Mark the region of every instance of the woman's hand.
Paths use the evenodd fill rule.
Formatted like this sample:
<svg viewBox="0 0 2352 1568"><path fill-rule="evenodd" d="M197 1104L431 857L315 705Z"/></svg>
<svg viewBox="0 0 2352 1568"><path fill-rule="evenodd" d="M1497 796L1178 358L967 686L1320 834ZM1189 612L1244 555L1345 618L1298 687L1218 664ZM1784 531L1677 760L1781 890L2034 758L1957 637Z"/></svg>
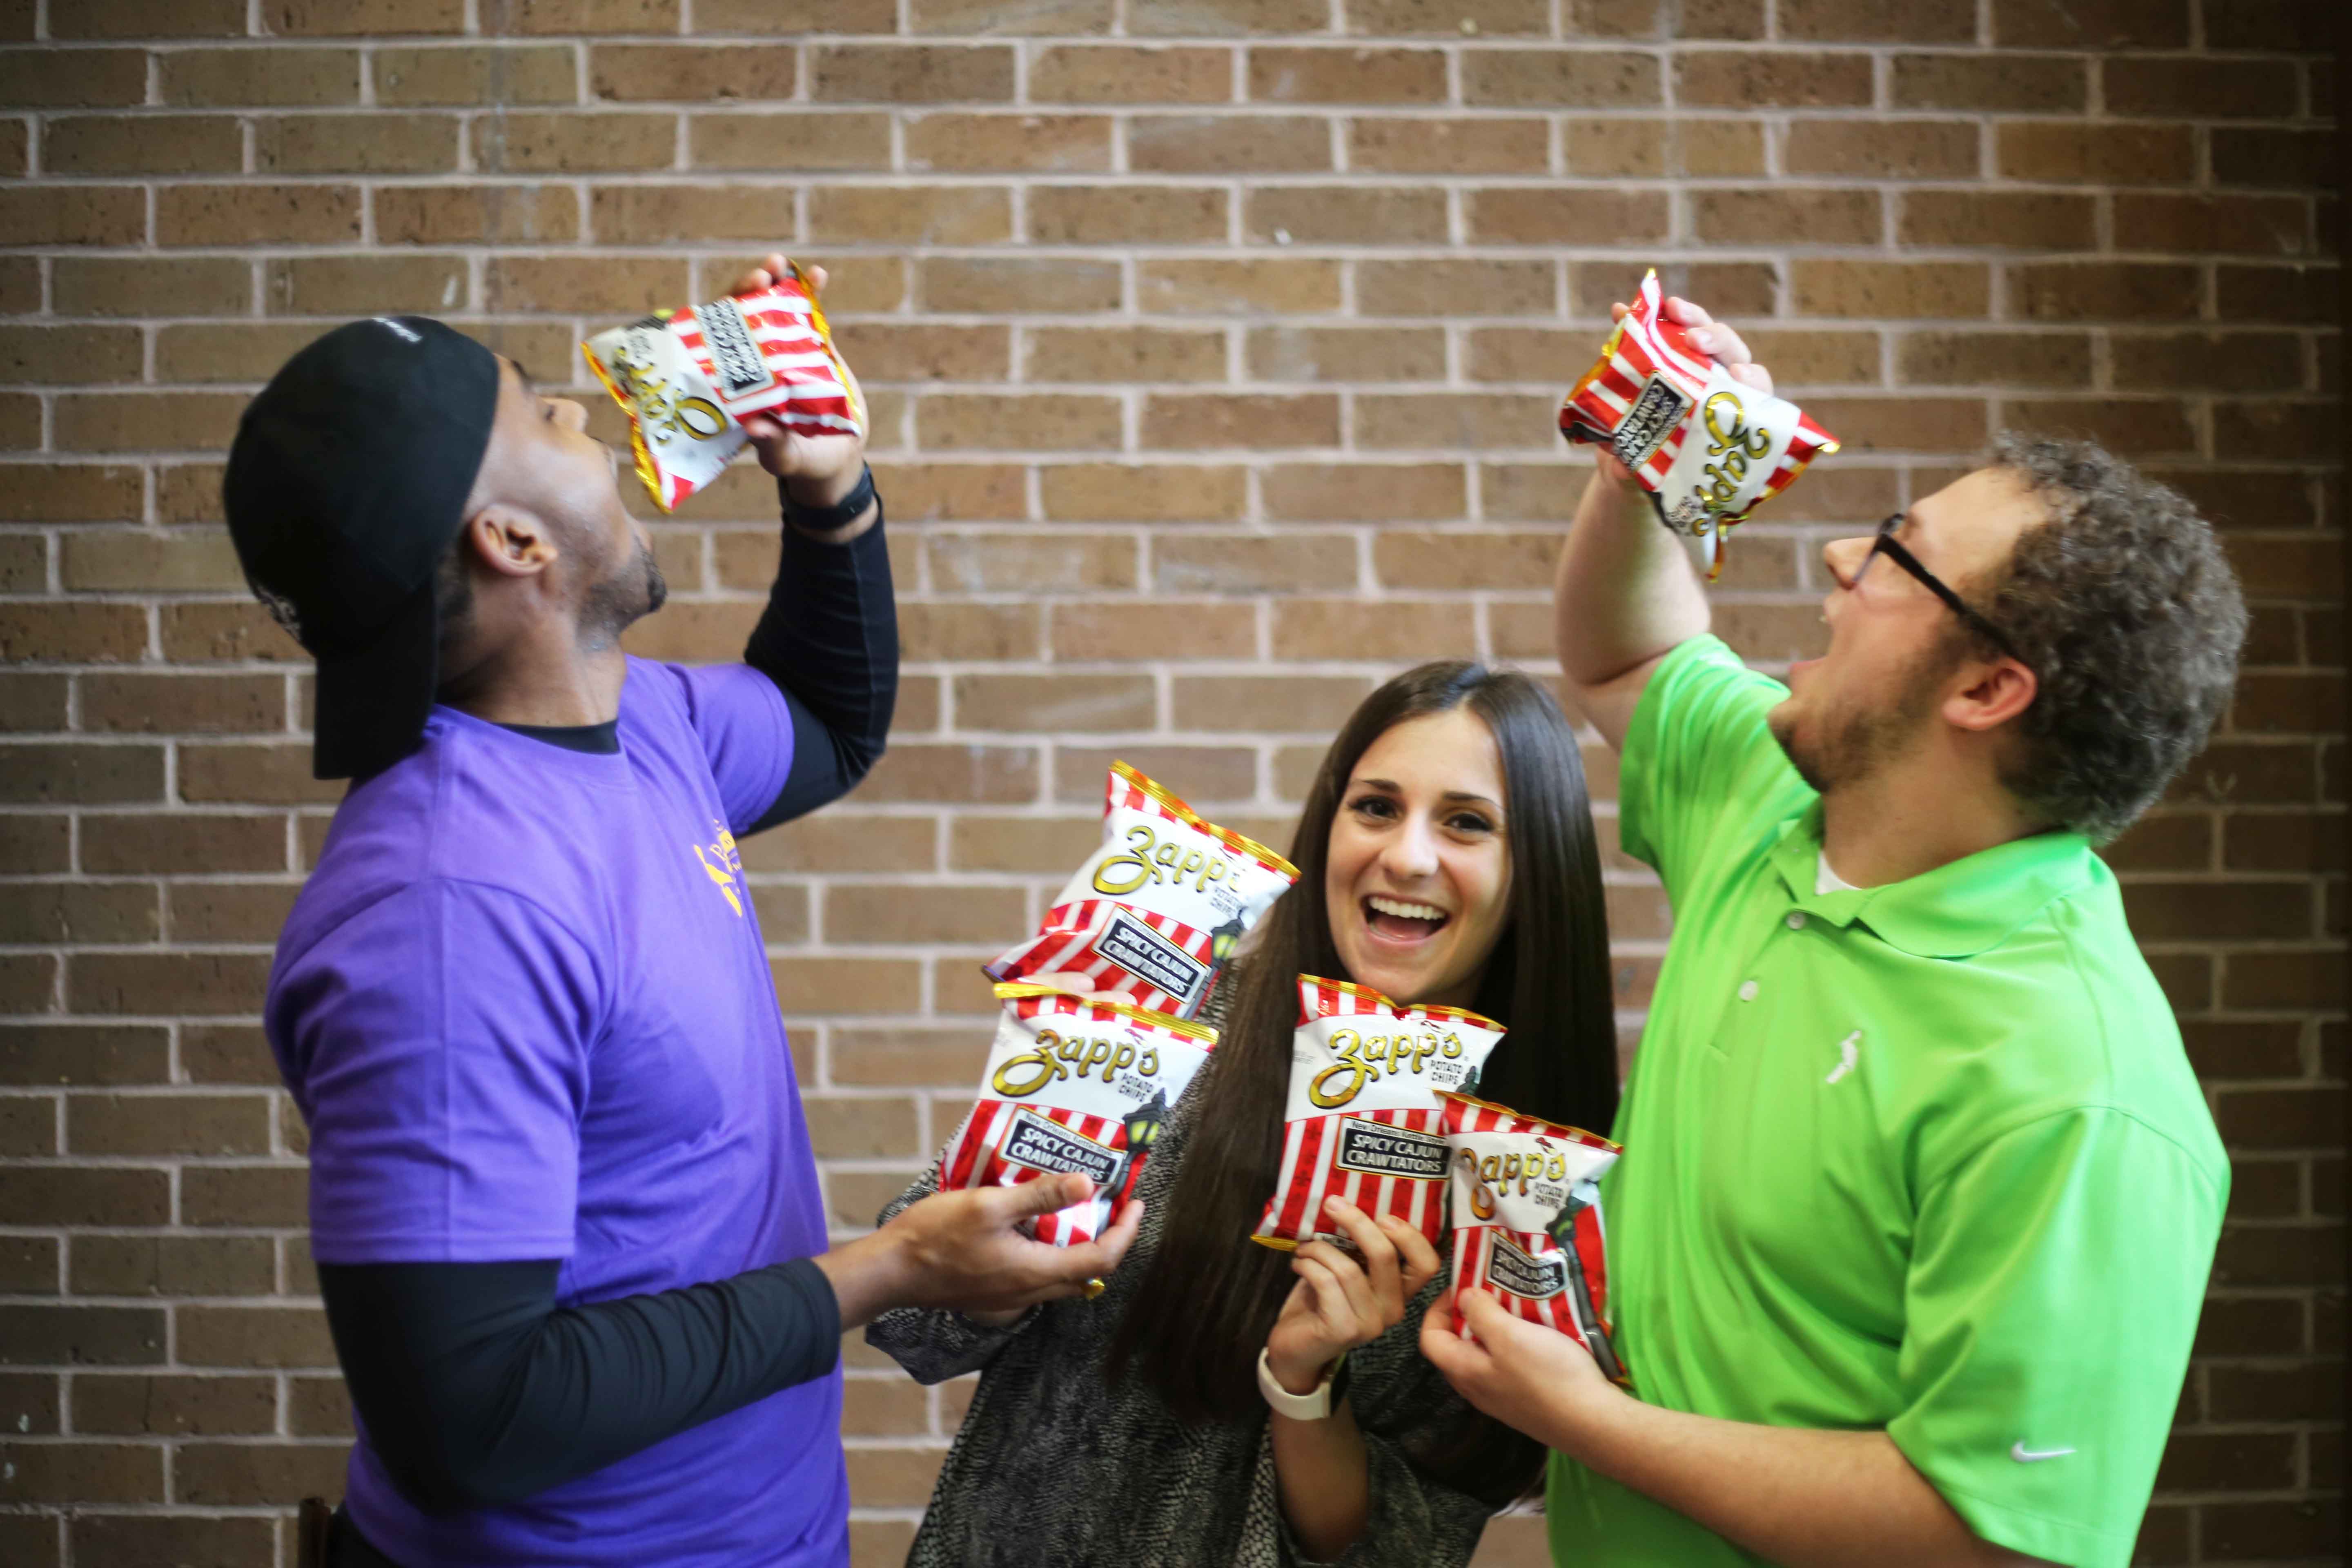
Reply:
<svg viewBox="0 0 2352 1568"><path fill-rule="evenodd" d="M1286 1390L1308 1394L1320 1384L1325 1367L1349 1350L1370 1342L1402 1320L1408 1303L1440 1268L1435 1250L1413 1225L1390 1215L1375 1220L1341 1198L1326 1201L1325 1212L1354 1245L1361 1261L1327 1241L1310 1241L1297 1249L1291 1269L1300 1279L1284 1306L1265 1346L1269 1369Z"/></svg>
<svg viewBox="0 0 2352 1568"><path fill-rule="evenodd" d="M855 489L865 466L863 439L852 435L809 436L788 430L781 422L754 414L740 422L765 469L785 482L796 503L818 510L839 504ZM740 296L764 289L789 274L789 264L782 253L773 253L739 276L730 287L729 294ZM806 269L820 293L829 280L825 268L813 265Z"/></svg>

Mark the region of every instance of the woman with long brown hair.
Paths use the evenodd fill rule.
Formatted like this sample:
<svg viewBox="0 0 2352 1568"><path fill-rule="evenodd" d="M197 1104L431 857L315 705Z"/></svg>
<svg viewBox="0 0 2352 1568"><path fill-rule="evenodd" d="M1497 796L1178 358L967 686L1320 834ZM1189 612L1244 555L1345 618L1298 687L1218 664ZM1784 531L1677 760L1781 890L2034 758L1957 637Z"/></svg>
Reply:
<svg viewBox="0 0 2352 1568"><path fill-rule="evenodd" d="M1419 1568L1468 1562L1486 1519L1540 1479L1542 1449L1468 1407L1417 1353L1418 1325L1439 1273L1437 1254L1414 1229L1337 1204L1328 1213L1355 1252L1315 1241L1286 1256L1247 1240L1277 1179L1299 973L1351 980L1402 1002L1468 1006L1509 1026L1481 1077L1481 1095L1550 1120L1605 1130L1615 1113L1617 1081L1603 894L1578 747L1552 696L1527 676L1443 661L1408 671L1370 694L1336 737L1309 791L1290 852L1300 880L1269 912L1212 999L1205 1019L1222 1029L1215 1054L1160 1137L1139 1182L1141 1232L1099 1300L1061 1301L996 1318L908 1309L877 1318L867 1336L925 1384L979 1370L983 1375L908 1557L910 1568L1182 1568L1328 1562ZM882 1217L934 1190L936 1166Z"/></svg>

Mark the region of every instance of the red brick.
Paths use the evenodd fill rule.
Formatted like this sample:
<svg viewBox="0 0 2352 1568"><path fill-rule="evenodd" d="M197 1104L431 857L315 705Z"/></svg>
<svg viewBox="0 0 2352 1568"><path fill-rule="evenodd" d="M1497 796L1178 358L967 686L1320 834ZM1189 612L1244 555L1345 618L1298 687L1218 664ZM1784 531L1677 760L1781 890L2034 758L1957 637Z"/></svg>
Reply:
<svg viewBox="0 0 2352 1568"><path fill-rule="evenodd" d="M2063 121L2004 122L1996 127L1996 165L2005 177L2048 182L2072 181L2109 184L2185 184L2194 174L2194 147L2187 126L2110 124L2090 125Z"/></svg>
<svg viewBox="0 0 2352 1568"><path fill-rule="evenodd" d="M1146 400L1140 432L1145 447L1167 449L1268 448L1338 446L1339 437L1339 407L1336 395L1151 394Z"/></svg>
<svg viewBox="0 0 2352 1568"><path fill-rule="evenodd" d="M1704 241L1737 246L1777 243L1875 245L1882 234L1881 201L1875 190L1844 188L1809 190L1777 187L1767 190L1704 190L1689 193L1696 235Z"/></svg>
<svg viewBox="0 0 2352 1568"><path fill-rule="evenodd" d="M2045 112L2083 110L2087 102L2087 64L2081 57L1981 54L1896 55L1893 61L1893 102L1896 108Z"/></svg>
<svg viewBox="0 0 2352 1568"><path fill-rule="evenodd" d="M2324 324L2336 320L2338 302L2338 270L2334 267L2272 267L2223 265L2216 268L2217 312L2223 321L2273 321L2299 324Z"/></svg>
<svg viewBox="0 0 2352 1568"><path fill-rule="evenodd" d="M1994 0L1992 13L1994 42L2005 47L2102 49L2124 47L2176 48L2187 46L2189 37L2187 0Z"/></svg>
<svg viewBox="0 0 2352 1568"><path fill-rule="evenodd" d="M1126 534L1092 534L1044 531L1025 534L986 532L936 534L925 540L926 562L936 591L967 593L1018 592L1031 594L1129 590L1136 584L1136 541Z"/></svg>
<svg viewBox="0 0 2352 1568"><path fill-rule="evenodd" d="M1429 120L1381 117L1355 120L1349 124L1349 164L1352 171L1393 174L1541 174L1549 165L1549 132L1539 119L1501 119Z"/></svg>
<svg viewBox="0 0 2352 1568"><path fill-rule="evenodd" d="M1433 658L1475 657L1477 651L1475 610L1470 603L1416 601L1376 605L1355 600L1287 600L1271 618L1275 658L1306 660L1375 660L1388 663L1418 662Z"/></svg>
<svg viewBox="0 0 2352 1568"><path fill-rule="evenodd" d="M1457 465L1442 463L1404 466L1349 461L1345 463L1279 465L1265 470L1260 483L1267 516L1284 521L1454 521L1463 516L1465 506L1464 470Z"/></svg>
<svg viewBox="0 0 2352 1568"><path fill-rule="evenodd" d="M1118 402L1109 396L1034 393L1017 395L936 394L926 395L917 405L919 440L925 448L939 450L1024 448L1045 450L1116 449L1121 441L1121 410Z"/></svg>
<svg viewBox="0 0 2352 1568"><path fill-rule="evenodd" d="M2303 380L2301 341L2286 333L2200 332L2174 334L2117 334L2113 338L2114 385L2129 390L2278 392L2294 388Z"/></svg>
<svg viewBox="0 0 2352 1568"><path fill-rule="evenodd" d="M92 175L239 172L243 159L243 135L235 118L227 116L145 115L121 118L89 116L48 121L42 132L42 166L47 174Z"/></svg>
<svg viewBox="0 0 2352 1568"><path fill-rule="evenodd" d="M1942 262L1902 263L1801 258L1792 265L1795 302L1798 314L1848 317L1958 318L1982 316L1990 304L1987 269L1975 264Z"/></svg>
<svg viewBox="0 0 2352 1568"><path fill-rule="evenodd" d="M1473 312L1481 315L1551 315L1557 310L1558 290L1554 264L1548 260L1366 260L1357 263L1357 307L1365 315L1410 317Z"/></svg>
<svg viewBox="0 0 2352 1568"><path fill-rule="evenodd" d="M1393 104L1443 102L1447 95L1445 58L1434 48L1260 47L1249 50L1246 75L1247 96L1253 100L1286 102Z"/></svg>
<svg viewBox="0 0 2352 1568"><path fill-rule="evenodd" d="M5 1494L11 1502L37 1499L47 1503L107 1503L152 1504L163 1502L163 1451L160 1447L69 1442L0 1444L0 1469L10 1478Z"/></svg>
<svg viewBox="0 0 2352 1568"><path fill-rule="evenodd" d="M2194 318L2199 312L2200 279L2195 268L2169 264L2108 262L2026 264L2009 268L2006 286L2012 313L2032 321L2154 321Z"/></svg>
<svg viewBox="0 0 2352 1568"><path fill-rule="evenodd" d="M820 101L878 101L887 103L1009 101L1013 94L1013 49L999 45L859 44L818 46L810 51L811 95Z"/></svg>
<svg viewBox="0 0 2352 1568"><path fill-rule="evenodd" d="M1128 140L1130 166L1138 172L1217 174L1328 171L1333 166L1330 121L1318 117L1255 114L1208 116L1137 115L1129 122Z"/></svg>
<svg viewBox="0 0 2352 1568"><path fill-rule="evenodd" d="M373 56L373 69L375 100L381 104L451 106L572 103L577 95L572 51L553 46L524 47L481 47L379 48Z"/></svg>
<svg viewBox="0 0 2352 1568"><path fill-rule="evenodd" d="M1234 260L1145 260L1138 264L1139 305L1153 312L1237 314L1299 312L1320 313L1338 309L1340 298L1339 267L1334 261L1304 258Z"/></svg>
<svg viewBox="0 0 2352 1568"><path fill-rule="evenodd" d="M1127 24L1129 32L1141 35L1227 34L1265 32L1295 33L1319 30L1328 24L1327 0L1129 0Z"/></svg>
<svg viewBox="0 0 2352 1568"><path fill-rule="evenodd" d="M353 49L281 46L265 50L244 48L173 50L159 57L162 100L166 104L232 107L312 107L358 103L360 97L360 55Z"/></svg>
<svg viewBox="0 0 2352 1568"><path fill-rule="evenodd" d="M144 193L119 186L19 186L13 188L0 187L0 232L8 235L11 244L51 246L98 245L118 246L137 244L145 238Z"/></svg>
<svg viewBox="0 0 2352 1568"><path fill-rule="evenodd" d="M622 112L615 113L497 114L475 121L469 133L478 167L488 173L563 173L645 170L671 167L676 157L676 117L671 113ZM722 154L709 163L716 167L735 166ZM774 154L762 167L779 166Z"/></svg>
<svg viewBox="0 0 2352 1568"><path fill-rule="evenodd" d="M1045 516L1056 521L1237 521L1245 508L1244 470L1229 466L1176 465L1068 464L1043 468L1038 478Z"/></svg>
<svg viewBox="0 0 2352 1568"><path fill-rule="evenodd" d="M1228 102L1234 96L1231 52L1223 47L1140 47L1123 45L1074 45L1044 47L1031 63L1027 94L1033 102L1095 103L1118 106L1169 102Z"/></svg>
<svg viewBox="0 0 2352 1568"><path fill-rule="evenodd" d="M163 780L163 749L143 744L16 744L4 749L7 766L0 769L0 800L14 804L148 802L160 798Z"/></svg>
<svg viewBox="0 0 2352 1568"><path fill-rule="evenodd" d="M1178 676L1172 683L1175 726L1189 731L1328 733L1340 725L1371 688L1365 677L1283 676Z"/></svg>
<svg viewBox="0 0 2352 1568"><path fill-rule="evenodd" d="M1612 244L1665 237L1671 225L1667 198L1663 191L1512 188L1474 190L1465 195L1466 224L1474 243L1521 245L1571 245L1600 232L1613 236ZM1696 198L1703 212L1709 194Z"/></svg>
<svg viewBox="0 0 2352 1568"><path fill-rule="evenodd" d="M689 163L698 168L768 172L816 169L888 169L890 159L888 116L851 110L819 112L715 112L692 114L688 120ZM648 128L667 127L667 117L646 117Z"/></svg>
<svg viewBox="0 0 2352 1568"><path fill-rule="evenodd" d="M1034 382L1146 383L1221 381L1225 379L1225 340L1223 331L1142 327L1083 328L1037 327L1026 333L1028 354L1023 378Z"/></svg>
<svg viewBox="0 0 2352 1568"><path fill-rule="evenodd" d="M1223 242L1228 231L1227 193L1216 187L1143 186L1043 186L1033 188L1027 195L1028 238L1041 244L1178 244Z"/></svg>
<svg viewBox="0 0 2352 1568"><path fill-rule="evenodd" d="M1677 103L1685 107L1741 109L1865 106L1872 99L1872 62L1868 55L1851 53L1790 52L1761 53L1714 49L1681 51L1676 57Z"/></svg>
<svg viewBox="0 0 2352 1568"><path fill-rule="evenodd" d="M245 33L246 16L235 0L117 0L103 7L62 6L58 16L51 18L49 37L80 39L118 39L235 37Z"/></svg>
<svg viewBox="0 0 2352 1568"><path fill-rule="evenodd" d="M1093 259L1030 258L999 259L933 258L920 262L920 286L925 307L940 311L991 313L1065 313L1117 309L1121 298L1121 279L1118 263Z"/></svg>
<svg viewBox="0 0 2352 1568"><path fill-rule="evenodd" d="M1026 171L1055 173L1108 171L1111 166L1111 119L1106 115L1044 115L998 112L909 115L905 124L906 166L910 171L998 172ZM882 166L887 164L887 145Z"/></svg>
<svg viewBox="0 0 2352 1568"><path fill-rule="evenodd" d="M2123 456L2137 458L2194 453L2198 437L2187 406L2171 399L2103 397L2075 400L2004 400L2000 421L2010 426L2095 440Z"/></svg>
<svg viewBox="0 0 2352 1568"><path fill-rule="evenodd" d="M1790 125L1782 153L1788 173L1800 175L1854 175L1882 178L1947 179L1976 176L1980 169L1979 125L1968 121L1895 121L1799 120Z"/></svg>
<svg viewBox="0 0 2352 1568"><path fill-rule="evenodd" d="M1353 589L1359 575L1353 542L1345 536L1289 533L1272 536L1192 534L1160 540L1154 548L1154 590L1165 594L1291 594Z"/></svg>
<svg viewBox="0 0 2352 1568"><path fill-rule="evenodd" d="M1662 101L1656 58L1632 52L1549 49L1522 45L1501 48L1465 50L1462 62L1463 100L1473 105L1547 108L1572 105L1581 109L1643 108ZM1684 63L1685 102L1703 101L1689 97L1690 67Z"/></svg>
<svg viewBox="0 0 2352 1568"><path fill-rule="evenodd" d="M2216 184L2281 187L2333 189L2336 166L2334 137L2332 132L2219 127L2211 132L2211 161Z"/></svg>
<svg viewBox="0 0 2352 1568"><path fill-rule="evenodd" d="M1255 612L1246 605L1188 603L1057 605L1052 608L1051 642L1056 659L1114 662L1200 658L1247 660L1256 652Z"/></svg>
<svg viewBox="0 0 2352 1568"><path fill-rule="evenodd" d="M1781 36L1790 40L1898 42L1968 44L1975 42L1976 22L1973 11L1935 0L1780 0L1779 22Z"/></svg>
<svg viewBox="0 0 2352 1568"><path fill-rule="evenodd" d="M2294 65L2287 61L2125 56L2103 63L2103 94L2108 113L2175 119L2273 119L2295 100L2297 86Z"/></svg>
<svg viewBox="0 0 2352 1568"><path fill-rule="evenodd" d="M130 106L145 101L149 57L136 49L0 49L0 100L19 110Z"/></svg>
<svg viewBox="0 0 2352 1568"><path fill-rule="evenodd" d="M1350 32L1392 36L1421 34L1456 37L1494 37L1544 34L1549 30L1549 7L1541 0L1351 0L1344 6L1345 25Z"/></svg>

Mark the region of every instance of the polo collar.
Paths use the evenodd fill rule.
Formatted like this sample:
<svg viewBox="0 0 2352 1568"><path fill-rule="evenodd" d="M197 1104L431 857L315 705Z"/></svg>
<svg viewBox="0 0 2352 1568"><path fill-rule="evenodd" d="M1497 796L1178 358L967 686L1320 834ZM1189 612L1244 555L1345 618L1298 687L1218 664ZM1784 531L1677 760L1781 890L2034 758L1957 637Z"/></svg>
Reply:
<svg viewBox="0 0 2352 1568"><path fill-rule="evenodd" d="M2012 840L1897 883L1869 889L1814 892L1822 843L1821 802L1787 824L1769 858L1799 910L1842 928L1858 921L1892 946L1918 957L1965 958L1995 947L2052 903L2089 882L2095 859L2087 841L2080 833L2049 832Z"/></svg>

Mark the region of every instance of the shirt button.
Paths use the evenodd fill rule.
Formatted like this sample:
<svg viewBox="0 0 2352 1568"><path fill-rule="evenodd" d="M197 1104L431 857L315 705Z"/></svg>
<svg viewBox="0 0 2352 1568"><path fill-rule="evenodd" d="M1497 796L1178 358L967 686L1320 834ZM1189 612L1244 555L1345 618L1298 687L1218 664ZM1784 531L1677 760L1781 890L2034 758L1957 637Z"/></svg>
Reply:
<svg viewBox="0 0 2352 1568"><path fill-rule="evenodd" d="M1807 923L1807 916L1801 911L1791 911L1786 917L1786 925L1792 931L1803 930Z"/></svg>
<svg viewBox="0 0 2352 1568"><path fill-rule="evenodd" d="M1759 992L1759 986L1757 981L1749 980L1740 986L1737 994L1739 1001L1746 1002L1754 1000Z"/></svg>

